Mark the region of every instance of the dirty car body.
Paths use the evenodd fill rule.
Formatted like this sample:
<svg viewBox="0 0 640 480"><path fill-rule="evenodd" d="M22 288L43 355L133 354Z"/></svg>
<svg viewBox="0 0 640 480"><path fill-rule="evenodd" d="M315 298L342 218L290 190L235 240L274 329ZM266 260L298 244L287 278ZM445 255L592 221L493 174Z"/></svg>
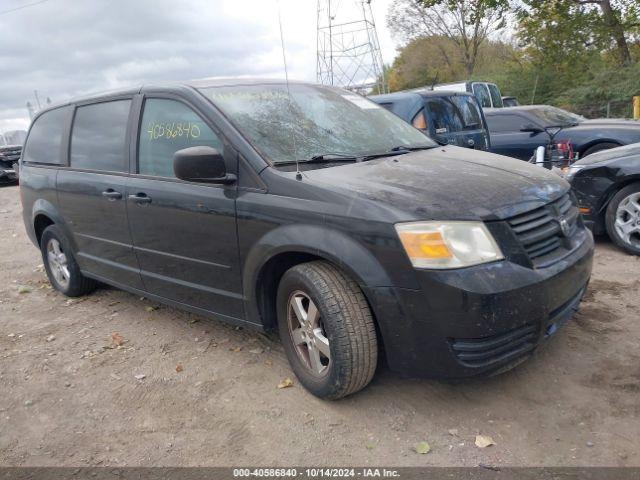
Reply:
<svg viewBox="0 0 640 480"><path fill-rule="evenodd" d="M79 100L57 108L64 134L51 159L33 157L28 138L21 173L24 220L30 239L39 246L43 229L54 222L68 238L83 275L150 298L236 324L262 329L275 329L278 319L276 296L280 280L297 265L321 260L341 271L361 289L375 321L376 329L390 368L408 375L444 378L461 378L501 371L521 361L563 324L577 308L590 276L594 240L581 221L567 183L554 174L516 160L453 146L440 146L370 101L337 89L293 82L290 87L293 99L287 107L286 86L278 81L203 81L177 86L147 86ZM205 128L214 131L227 168L223 184L179 180L167 164L145 173L146 145L166 136L148 115L160 111L159 99L174 101L198 115L198 138L191 125L188 147L205 141ZM471 223L486 233L484 238L499 254L494 259L459 268L425 268L414 263L397 232L417 224L465 226ZM74 156L73 142L68 138L84 107L127 100L119 172L86 167L84 156ZM358 136L370 149L352 157L345 154ZM363 122L339 123L336 116L346 113ZM317 140L331 137L321 148L333 150L317 151ZM331 128L322 122L337 121Z"/></svg>
<svg viewBox="0 0 640 480"><path fill-rule="evenodd" d="M550 135L543 130L548 127L555 131L562 127L559 133L553 137L555 142L570 144L573 151L583 157L604 149L612 148L640 142L640 122L634 120L618 119L589 119L558 108L546 105L514 106L506 109L485 109L486 120L488 124L492 142L491 152L528 161L537 147L547 145L550 140ZM531 126L539 131L530 131Z"/></svg>
<svg viewBox="0 0 640 480"><path fill-rule="evenodd" d="M605 213L609 203L616 193L625 187L640 181L640 142L623 147L602 151L575 162L570 168L567 175L567 180L571 183L573 191L582 210L583 221L596 235L605 234Z"/></svg>

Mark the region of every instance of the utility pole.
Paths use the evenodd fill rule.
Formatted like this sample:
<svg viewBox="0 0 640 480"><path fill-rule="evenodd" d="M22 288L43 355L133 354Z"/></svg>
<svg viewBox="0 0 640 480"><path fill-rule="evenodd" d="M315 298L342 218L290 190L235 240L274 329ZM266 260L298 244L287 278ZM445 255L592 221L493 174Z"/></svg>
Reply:
<svg viewBox="0 0 640 480"><path fill-rule="evenodd" d="M342 9L340 9L341 0L317 0L317 81L322 84L338 86L362 93L387 93L388 89L378 37L371 7L371 0L343 0Z"/></svg>

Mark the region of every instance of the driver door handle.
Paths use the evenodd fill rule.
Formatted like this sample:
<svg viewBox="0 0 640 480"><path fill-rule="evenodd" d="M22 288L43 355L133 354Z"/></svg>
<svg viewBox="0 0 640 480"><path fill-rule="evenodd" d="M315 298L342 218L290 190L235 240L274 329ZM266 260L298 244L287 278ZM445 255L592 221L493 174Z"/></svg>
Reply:
<svg viewBox="0 0 640 480"><path fill-rule="evenodd" d="M129 199L134 201L139 204L146 204L151 203L152 199L144 193L142 192L138 192L140 193L129 195L128 197Z"/></svg>

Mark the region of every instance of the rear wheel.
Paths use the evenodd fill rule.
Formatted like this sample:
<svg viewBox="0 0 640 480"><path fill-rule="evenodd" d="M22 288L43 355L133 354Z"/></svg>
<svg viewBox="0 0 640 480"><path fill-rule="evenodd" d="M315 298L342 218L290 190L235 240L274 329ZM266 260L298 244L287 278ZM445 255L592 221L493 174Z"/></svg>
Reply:
<svg viewBox="0 0 640 480"><path fill-rule="evenodd" d="M377 365L378 349L376 332L371 312L363 294L356 282L341 271L327 262L319 261L298 265L287 271L280 282L277 299L279 332L285 351L294 372L302 385L313 394L323 399L337 399L353 393L363 388L371 381Z"/></svg>
<svg viewBox="0 0 640 480"><path fill-rule="evenodd" d="M76 297L92 292L96 287L96 281L83 276L73 255L70 243L60 228L56 225L50 225L43 231L41 239L41 251L46 272L53 287L65 295L71 297Z"/></svg>
<svg viewBox="0 0 640 480"><path fill-rule="evenodd" d="M619 246L628 252L635 255L640 255L640 183L634 183L623 188L612 198L607 207L605 220L607 231L611 239Z"/></svg>

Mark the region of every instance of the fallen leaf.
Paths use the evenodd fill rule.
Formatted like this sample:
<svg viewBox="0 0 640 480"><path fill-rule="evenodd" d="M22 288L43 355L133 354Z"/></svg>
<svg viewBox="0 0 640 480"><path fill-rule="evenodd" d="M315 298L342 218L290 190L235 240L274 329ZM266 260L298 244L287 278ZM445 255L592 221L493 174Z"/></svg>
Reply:
<svg viewBox="0 0 640 480"><path fill-rule="evenodd" d="M431 448L428 442L423 441L415 445L415 451L419 454L426 454L430 452Z"/></svg>
<svg viewBox="0 0 640 480"><path fill-rule="evenodd" d="M496 444L490 436L480 435L476 435L475 441L475 445L479 448L485 448L491 446Z"/></svg>
<svg viewBox="0 0 640 480"><path fill-rule="evenodd" d="M180 364L178 364L175 369L177 373L179 373L183 371L184 370L182 365Z"/></svg>
<svg viewBox="0 0 640 480"><path fill-rule="evenodd" d="M289 388L287 387L292 387L294 383L293 382L291 379L292 378L287 377L278 384L277 387L278 389Z"/></svg>
<svg viewBox="0 0 640 480"><path fill-rule="evenodd" d="M31 292L31 288L27 286L19 286L18 288L18 292L19 294L23 294L30 293Z"/></svg>
<svg viewBox="0 0 640 480"><path fill-rule="evenodd" d="M148 312L152 312L157 310L160 308L157 306L148 306L144 309Z"/></svg>
<svg viewBox="0 0 640 480"><path fill-rule="evenodd" d="M375 448L375 444L370 442L366 444L366 448L369 450L373 450Z"/></svg>
<svg viewBox="0 0 640 480"><path fill-rule="evenodd" d="M117 332L113 332L111 336L113 346L116 347L122 346L125 342L125 340L123 336Z"/></svg>
<svg viewBox="0 0 640 480"><path fill-rule="evenodd" d="M228 350L235 352L236 352L236 353L241 351L242 349L242 347L238 346L237 347L233 347Z"/></svg>

